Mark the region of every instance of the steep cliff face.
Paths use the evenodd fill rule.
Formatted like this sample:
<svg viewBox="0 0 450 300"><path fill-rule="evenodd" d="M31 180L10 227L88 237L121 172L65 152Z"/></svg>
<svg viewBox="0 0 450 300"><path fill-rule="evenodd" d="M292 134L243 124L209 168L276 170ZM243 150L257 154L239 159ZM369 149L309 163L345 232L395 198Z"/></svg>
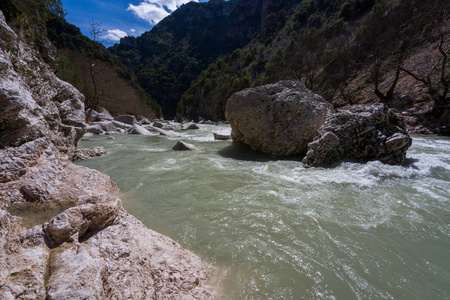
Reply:
<svg viewBox="0 0 450 300"><path fill-rule="evenodd" d="M70 151L84 132L84 96L69 84L58 79L54 74L52 69L40 59L40 55L36 50L36 45L29 45L26 41L29 33L25 29L17 34L6 24L4 17L1 18L1 24L0 75L2 79L0 86L0 147L18 146L27 142L43 137L49 137L59 149L65 152ZM56 50L48 43L49 50L46 52L52 52Z"/></svg>
<svg viewBox="0 0 450 300"><path fill-rule="evenodd" d="M166 117L173 117L176 111L176 106L182 95L188 88L192 80L196 78L205 67L219 56L244 46L261 31L268 14L293 7L301 1L295 0L283 1L235 0L229 1L218 0L205 3L192 3L185 4L159 23L150 31L135 39L130 37L122 39L120 44L113 46L109 50L120 57L123 63L135 70L140 82L144 89L163 106L163 112Z"/></svg>
<svg viewBox="0 0 450 300"><path fill-rule="evenodd" d="M119 198L117 185L102 173L72 164L69 159L74 151L76 143L85 130L83 97L73 86L58 79L47 64L42 60L42 53L28 34L40 34L22 19L14 30L9 27L0 10L0 295L2 299L22 298L27 299L133 299L176 298L211 298L211 288L205 283L211 268L192 253L182 248L171 239L150 230L123 209ZM43 43L48 43L42 34Z"/></svg>

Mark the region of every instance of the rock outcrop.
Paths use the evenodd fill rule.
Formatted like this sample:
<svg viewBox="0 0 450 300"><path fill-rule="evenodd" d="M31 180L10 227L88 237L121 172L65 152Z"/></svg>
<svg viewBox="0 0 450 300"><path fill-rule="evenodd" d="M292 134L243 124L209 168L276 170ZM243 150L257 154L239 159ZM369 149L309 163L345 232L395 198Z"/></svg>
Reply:
<svg viewBox="0 0 450 300"><path fill-rule="evenodd" d="M365 161L376 160L389 164L400 164L404 161L406 154L406 150L411 146L412 140L408 134L400 118L390 109L381 104L375 104L371 105L359 105L351 107L349 110L341 111L330 115L325 122L319 129L315 140L308 145L308 150L307 154L303 160L304 166L319 166L325 164L329 164L342 159L351 158Z"/></svg>
<svg viewBox="0 0 450 300"><path fill-rule="evenodd" d="M53 142L61 151L66 152L71 150L69 145L74 145L84 133L84 96L69 84L58 79L48 65L42 62L37 55L23 39L18 37L15 33L6 23L2 13L0 19L1 35L0 62L0 134L0 148L21 145L31 140L46 136L53 140ZM6 49L15 49L10 52Z"/></svg>
<svg viewBox="0 0 450 300"><path fill-rule="evenodd" d="M225 115L232 128L232 140L247 143L252 149L271 154L287 156L306 152L308 143L312 141L318 128L324 123L327 112L332 111L332 106L321 97L308 90L301 82L293 81L281 81L277 83L244 90L233 94L227 103Z"/></svg>
<svg viewBox="0 0 450 300"><path fill-rule="evenodd" d="M211 289L206 283L211 268L192 253L182 248L171 239L150 230L123 209L119 198L117 185L107 176L97 171L73 164L69 160L81 154L75 149L75 144L85 131L83 96L72 86L58 79L51 70L40 58L33 44L28 44L27 34L22 26L18 35L8 26L0 12L0 219L0 294L2 299L156 299L211 298ZM44 212L54 203L64 204L65 209L44 221L28 226L26 220L27 216L20 217L12 215L8 210L15 205L29 206L28 216L34 220L40 212L35 205L41 205ZM80 151L88 156L103 152L99 149L90 154Z"/></svg>

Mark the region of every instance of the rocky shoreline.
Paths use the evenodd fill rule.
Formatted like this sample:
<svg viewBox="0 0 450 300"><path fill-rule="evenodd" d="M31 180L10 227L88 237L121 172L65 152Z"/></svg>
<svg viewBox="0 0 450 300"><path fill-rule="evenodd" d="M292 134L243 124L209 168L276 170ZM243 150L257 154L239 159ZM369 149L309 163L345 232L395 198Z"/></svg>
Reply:
<svg viewBox="0 0 450 300"><path fill-rule="evenodd" d="M79 153L75 146L86 130L83 96L73 87L57 78L50 67L41 59L42 55L27 37L27 29L15 31L9 27L1 12L0 14L0 120L0 299L150 299L183 298L206 299L213 298L213 288L207 284L213 268L172 240L145 227L142 223L125 211L117 197L118 187L108 176L97 171L75 165L70 161ZM30 214L38 214L37 203L44 209L56 203L62 204L63 210L50 218L46 222L27 228L22 218L11 214L8 210L15 205L29 206ZM52 53L52 46L48 43L47 55Z"/></svg>

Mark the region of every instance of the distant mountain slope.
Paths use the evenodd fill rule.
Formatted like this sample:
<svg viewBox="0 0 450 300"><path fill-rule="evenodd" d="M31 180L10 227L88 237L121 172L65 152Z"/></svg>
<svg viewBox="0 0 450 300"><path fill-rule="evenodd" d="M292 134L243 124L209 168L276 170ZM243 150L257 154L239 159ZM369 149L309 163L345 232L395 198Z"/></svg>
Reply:
<svg viewBox="0 0 450 300"><path fill-rule="evenodd" d="M150 31L137 38L131 37L123 38L119 44L109 48L110 52L119 56L123 63L135 71L142 86L148 92L161 104L166 117L173 117L182 94L189 88L191 81L197 78L201 71L220 56L244 46L257 36L265 24L266 17L273 12L277 12L283 9L288 10L298 4L301 0L233 0L229 1L213 0L206 3L189 3L182 6L158 24Z"/></svg>
<svg viewBox="0 0 450 300"><path fill-rule="evenodd" d="M285 79L303 80L307 87L323 96L336 107L367 102L383 102L403 113L411 128L417 127L417 132L448 132L450 124L450 99L449 95L450 75L449 53L450 47L449 21L450 3L444 0L428 1L423 0L409 1L374 0L304 0L300 5L289 11L268 16L264 29L246 46L220 58L206 68L183 96L178 106L178 114L190 118L204 117L214 119L223 118L227 99L235 91Z"/></svg>
<svg viewBox="0 0 450 300"><path fill-rule="evenodd" d="M132 70L123 65L119 59L105 49L103 45L84 36L79 29L62 18L52 18L46 22L48 37L58 49L60 54L60 59L55 73L62 79L71 83L87 97L92 97L93 91L93 83L90 71L90 57L92 53L92 49L96 47L93 59L94 68L93 70L95 74L94 78L99 96L99 106L104 107L113 114L139 114L151 117L162 115L160 107L151 96L142 89Z"/></svg>

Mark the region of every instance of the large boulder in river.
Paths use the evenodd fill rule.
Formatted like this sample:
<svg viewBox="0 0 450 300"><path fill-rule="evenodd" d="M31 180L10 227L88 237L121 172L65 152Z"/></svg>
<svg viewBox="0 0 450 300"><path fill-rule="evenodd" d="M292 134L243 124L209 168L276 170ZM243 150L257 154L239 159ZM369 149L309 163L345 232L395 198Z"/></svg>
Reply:
<svg viewBox="0 0 450 300"><path fill-rule="evenodd" d="M406 150L411 146L412 140L408 134L400 118L390 109L381 104L366 105L360 105L354 106L347 110L338 112L329 116L326 121L319 130L315 140L308 145L308 150L307 154L303 160L304 165L308 167L332 163L345 158L352 158L365 161L376 160L389 164L400 164L404 161L406 154Z"/></svg>
<svg viewBox="0 0 450 300"><path fill-rule="evenodd" d="M225 115L232 128L232 140L240 141L250 145L252 149L267 153L278 155L292 155L306 152L308 143L312 141L318 128L324 123L327 113L334 108L320 96L315 94L306 88L300 81L281 81L280 82L259 87L247 89L233 94L227 103Z"/></svg>

